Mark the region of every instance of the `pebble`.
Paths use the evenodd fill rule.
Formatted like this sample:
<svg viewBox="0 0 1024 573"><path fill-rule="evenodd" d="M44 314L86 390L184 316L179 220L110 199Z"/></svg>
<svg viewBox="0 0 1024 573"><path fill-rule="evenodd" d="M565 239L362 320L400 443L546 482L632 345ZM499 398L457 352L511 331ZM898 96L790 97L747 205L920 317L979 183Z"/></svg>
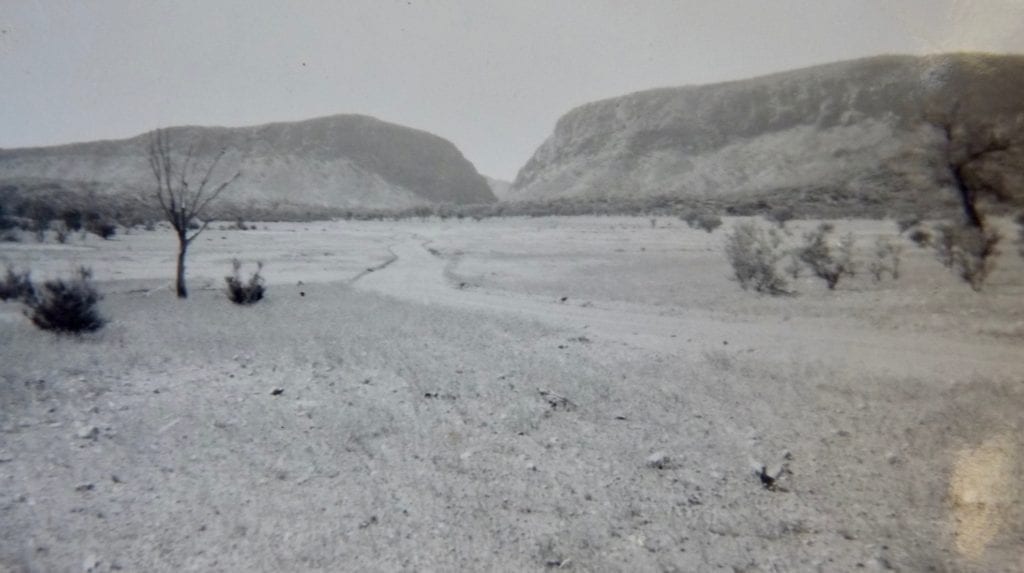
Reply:
<svg viewBox="0 0 1024 573"><path fill-rule="evenodd" d="M657 451L646 457L646 465L653 468L660 469L664 469L669 466L671 459L664 451Z"/></svg>

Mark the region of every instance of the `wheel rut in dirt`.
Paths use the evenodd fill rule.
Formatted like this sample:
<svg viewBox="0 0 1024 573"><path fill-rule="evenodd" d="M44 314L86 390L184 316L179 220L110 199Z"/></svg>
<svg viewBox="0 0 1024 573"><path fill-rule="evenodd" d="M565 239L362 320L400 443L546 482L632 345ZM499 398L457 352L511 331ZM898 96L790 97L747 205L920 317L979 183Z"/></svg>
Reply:
<svg viewBox="0 0 1024 573"><path fill-rule="evenodd" d="M441 305L468 311L507 314L653 351L698 357L715 350L750 353L759 359L778 360L796 356L883 372L887 371L942 376L970 376L983 368L991 373L993 366L1010 376L1024 368L1024 359L1005 347L995 347L967 339L931 339L924 341L894 333L863 330L845 325L793 321L727 322L699 310L686 309L686 315L666 313L663 308L639 304L596 301L587 305L520 293L460 288L448 279L445 272L448 261L427 246L432 241L416 234L388 248L394 257L378 271L360 274L356 287L420 304Z"/></svg>

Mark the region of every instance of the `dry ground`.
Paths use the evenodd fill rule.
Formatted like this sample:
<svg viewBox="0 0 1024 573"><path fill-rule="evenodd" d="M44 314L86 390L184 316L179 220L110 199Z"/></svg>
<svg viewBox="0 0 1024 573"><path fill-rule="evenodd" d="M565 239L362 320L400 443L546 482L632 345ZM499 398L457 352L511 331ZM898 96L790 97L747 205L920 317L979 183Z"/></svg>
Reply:
<svg viewBox="0 0 1024 573"><path fill-rule="evenodd" d="M269 224L256 231L206 231L188 258L192 298L177 301L168 286L175 248L170 232L138 232L109 241L0 245L0 258L52 277L82 262L93 267L111 323L97 334L67 339L34 330L15 303L0 303L0 571L417 570L779 571L918 570L1016 571L1024 569L1024 352L1024 265L1008 245L986 290L976 294L907 241L902 279L875 284L863 274L830 292L809 277L798 281L799 297L765 298L742 291L732 280L720 246L730 225L709 236L670 219L610 218L545 218L448 222ZM234 257L265 261L269 298L250 309L230 305L220 287ZM855 231L866 253L877 234L896 235L892 222L840 222L840 231ZM763 466L782 475L770 490L754 472ZM812 223L794 224L794 238Z"/></svg>

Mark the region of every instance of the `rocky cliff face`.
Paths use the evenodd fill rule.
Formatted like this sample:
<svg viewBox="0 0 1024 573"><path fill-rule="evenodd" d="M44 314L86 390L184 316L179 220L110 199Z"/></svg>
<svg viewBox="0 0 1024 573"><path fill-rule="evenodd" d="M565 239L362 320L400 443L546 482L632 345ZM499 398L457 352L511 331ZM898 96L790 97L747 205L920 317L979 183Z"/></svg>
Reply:
<svg viewBox="0 0 1024 573"><path fill-rule="evenodd" d="M656 89L583 105L563 116L550 136L518 174L508 199L539 200L569 197L697 197L777 193L781 190L863 194L878 202L891 194L914 195L923 202L935 197L943 181L941 157L947 147L941 131L934 126L936 118L954 118L956 139L980 139L995 131L1016 143L1013 149L993 156L978 171L989 170L1022 200L1024 188L1020 185L1024 148L1024 56L966 55L918 56L886 56L825 65L741 81L703 86Z"/></svg>
<svg viewBox="0 0 1024 573"><path fill-rule="evenodd" d="M243 175L224 195L225 201L264 208L276 206L346 208L350 207L373 208L401 207L440 202L460 204L496 201L486 181L452 143L435 135L357 115L340 115L291 123L278 123L242 128L181 127L167 129L175 153L184 156L191 144L200 160L209 160L223 148L227 151L218 168L227 176L240 169ZM152 187L153 177L147 162L148 134L129 139L85 143L43 148L0 150L0 187L59 186L70 190L87 188L100 195L122 196L141 193Z"/></svg>

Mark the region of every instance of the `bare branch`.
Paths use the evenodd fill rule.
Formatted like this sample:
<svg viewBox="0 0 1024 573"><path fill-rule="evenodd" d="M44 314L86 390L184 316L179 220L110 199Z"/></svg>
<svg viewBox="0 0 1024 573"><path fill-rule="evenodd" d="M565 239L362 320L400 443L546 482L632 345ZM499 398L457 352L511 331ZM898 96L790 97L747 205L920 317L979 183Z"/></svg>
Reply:
<svg viewBox="0 0 1024 573"><path fill-rule="evenodd" d="M206 187L211 177L219 162L226 152L226 148L222 148L220 152L215 157L209 166L204 176L200 182L199 186L195 193L195 199L194 204L199 204L202 200L203 196L206 191ZM199 213L198 209L192 212L193 216Z"/></svg>
<svg viewBox="0 0 1024 573"><path fill-rule="evenodd" d="M193 216L197 215L203 212L207 205L216 199L227 187L241 176L241 171L238 171L228 180L224 182L214 189L212 193L204 200L196 206L195 211Z"/></svg>
<svg viewBox="0 0 1024 573"><path fill-rule="evenodd" d="M206 229L209 223L209 220L204 220L202 224L199 229L194 232L191 236L186 237L186 243L190 243Z"/></svg>

